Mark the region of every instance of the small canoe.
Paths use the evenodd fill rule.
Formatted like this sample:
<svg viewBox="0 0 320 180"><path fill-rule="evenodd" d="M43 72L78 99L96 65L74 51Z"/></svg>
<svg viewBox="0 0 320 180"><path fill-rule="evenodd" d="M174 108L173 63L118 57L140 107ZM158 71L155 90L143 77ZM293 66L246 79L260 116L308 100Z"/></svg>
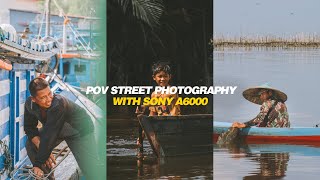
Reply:
<svg viewBox="0 0 320 180"><path fill-rule="evenodd" d="M144 131L147 138L155 154L159 157L166 157L182 155L201 154L209 153L213 152L213 145L217 140L220 134L228 130L228 129L233 123L213 121L213 114L201 114L199 115L165 116L138 116L140 126ZM248 128L242 128L240 134L244 139L247 144L269 144L308 145L320 147L320 128L312 127L273 128L250 127Z"/></svg>
<svg viewBox="0 0 320 180"><path fill-rule="evenodd" d="M213 153L213 140L212 138L213 118L212 114L201 114L199 115L192 115L170 116L138 116L139 123L144 131L155 154L159 157L166 157L184 155Z"/></svg>
<svg viewBox="0 0 320 180"><path fill-rule="evenodd" d="M241 128L240 135L244 138L246 143L251 144L286 144L305 145L309 145L320 146L320 128L314 127L302 127L280 128L274 128L252 127L247 128ZM224 122L216 122L215 120L213 130L214 142L216 142L220 134L228 130L229 127L231 127L232 123Z"/></svg>

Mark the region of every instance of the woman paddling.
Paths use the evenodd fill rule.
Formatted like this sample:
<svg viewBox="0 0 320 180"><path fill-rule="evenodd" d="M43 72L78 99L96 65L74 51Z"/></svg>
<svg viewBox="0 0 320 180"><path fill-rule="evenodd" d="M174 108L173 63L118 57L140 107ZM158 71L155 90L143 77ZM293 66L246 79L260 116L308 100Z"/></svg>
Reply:
<svg viewBox="0 0 320 180"><path fill-rule="evenodd" d="M230 145L241 144L243 141L239 135L239 128L243 128L252 126L263 127L275 127L279 128L290 127L289 114L288 116L287 108L284 102L287 100L287 95L279 90L272 88L269 85L265 84L257 87L249 88L243 92L244 98L253 103L261 105L259 114L254 118L244 123L234 122L231 127L225 132L220 135L217 141L217 145Z"/></svg>
<svg viewBox="0 0 320 180"><path fill-rule="evenodd" d="M253 103L261 105L259 114L251 120L244 123L234 122L231 127L241 128L253 126L264 127L276 127L281 128L286 127L290 127L289 114L288 116L287 108L284 102L287 100L287 95L279 90L272 88L269 85L265 84L257 87L249 88L243 92L244 98Z"/></svg>

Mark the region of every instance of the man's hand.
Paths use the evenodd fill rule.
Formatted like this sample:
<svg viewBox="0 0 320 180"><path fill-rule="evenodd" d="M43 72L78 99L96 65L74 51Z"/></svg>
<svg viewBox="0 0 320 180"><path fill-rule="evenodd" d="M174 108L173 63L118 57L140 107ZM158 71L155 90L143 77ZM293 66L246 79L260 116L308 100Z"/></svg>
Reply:
<svg viewBox="0 0 320 180"><path fill-rule="evenodd" d="M45 163L46 166L51 169L52 168L56 165L56 161L55 158L52 153L51 153L48 159Z"/></svg>
<svg viewBox="0 0 320 180"><path fill-rule="evenodd" d="M232 127L240 128L244 128L247 126L243 123L235 122L232 124Z"/></svg>
<svg viewBox="0 0 320 180"><path fill-rule="evenodd" d="M39 177L43 177L44 175L43 171L38 167L33 167L33 171L35 175Z"/></svg>
<svg viewBox="0 0 320 180"><path fill-rule="evenodd" d="M51 169L52 167L53 169L54 165L56 165L56 161L55 158L52 153L51 153L48 159L45 163L45 167L46 166ZM33 143L37 148L38 149L39 149L40 141L40 137L38 136L34 136L36 137L33 137L31 141L33 142Z"/></svg>

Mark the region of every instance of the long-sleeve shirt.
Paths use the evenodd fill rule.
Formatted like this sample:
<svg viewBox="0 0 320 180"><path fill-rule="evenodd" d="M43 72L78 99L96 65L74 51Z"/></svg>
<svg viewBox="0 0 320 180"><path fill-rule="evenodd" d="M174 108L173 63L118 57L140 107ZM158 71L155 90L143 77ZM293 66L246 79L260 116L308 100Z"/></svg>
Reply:
<svg viewBox="0 0 320 180"><path fill-rule="evenodd" d="M267 100L261 105L259 114L253 119L247 122L245 122L246 127L250 126L269 127L280 127L278 128L285 127L290 127L289 114L288 116L287 108L285 104L281 102L277 102L275 105L276 101L274 100ZM273 108L268 116L268 120L266 126L262 126L262 124L264 120L270 109L271 108Z"/></svg>
<svg viewBox="0 0 320 180"><path fill-rule="evenodd" d="M69 123L74 129L78 131L80 136L83 136L93 131L93 124L89 116L84 109L79 106L73 102L64 97L60 95L54 95L51 105L46 111L46 116L41 115L41 110L39 106L31 101L31 97L28 98L25 103L24 122L24 129L26 134L30 140L36 136L40 136L40 143L34 166L39 168L48 159L54 147L60 132L63 127L64 123ZM40 134L37 127L38 123L38 119L43 125L43 129Z"/></svg>

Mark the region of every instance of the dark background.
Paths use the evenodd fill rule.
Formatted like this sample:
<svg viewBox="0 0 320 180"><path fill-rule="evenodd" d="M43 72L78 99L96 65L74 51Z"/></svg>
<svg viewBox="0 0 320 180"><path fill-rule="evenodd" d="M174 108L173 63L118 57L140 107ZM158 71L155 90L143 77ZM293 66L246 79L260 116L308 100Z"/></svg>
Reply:
<svg viewBox="0 0 320 180"><path fill-rule="evenodd" d="M213 84L213 74L212 47L210 43L213 31L213 0L147 0L140 4L133 0L107 0L107 82L108 86L156 85L153 81L152 76L151 67L154 62L161 61L168 61L173 72L172 76L171 85L183 85L196 86L204 85L209 86ZM135 107L125 106L113 106L112 96L108 94L107 109L108 116L126 115L133 116ZM210 104L209 106L181 106L182 114L207 113L212 113L213 109L213 97L208 95Z"/></svg>

